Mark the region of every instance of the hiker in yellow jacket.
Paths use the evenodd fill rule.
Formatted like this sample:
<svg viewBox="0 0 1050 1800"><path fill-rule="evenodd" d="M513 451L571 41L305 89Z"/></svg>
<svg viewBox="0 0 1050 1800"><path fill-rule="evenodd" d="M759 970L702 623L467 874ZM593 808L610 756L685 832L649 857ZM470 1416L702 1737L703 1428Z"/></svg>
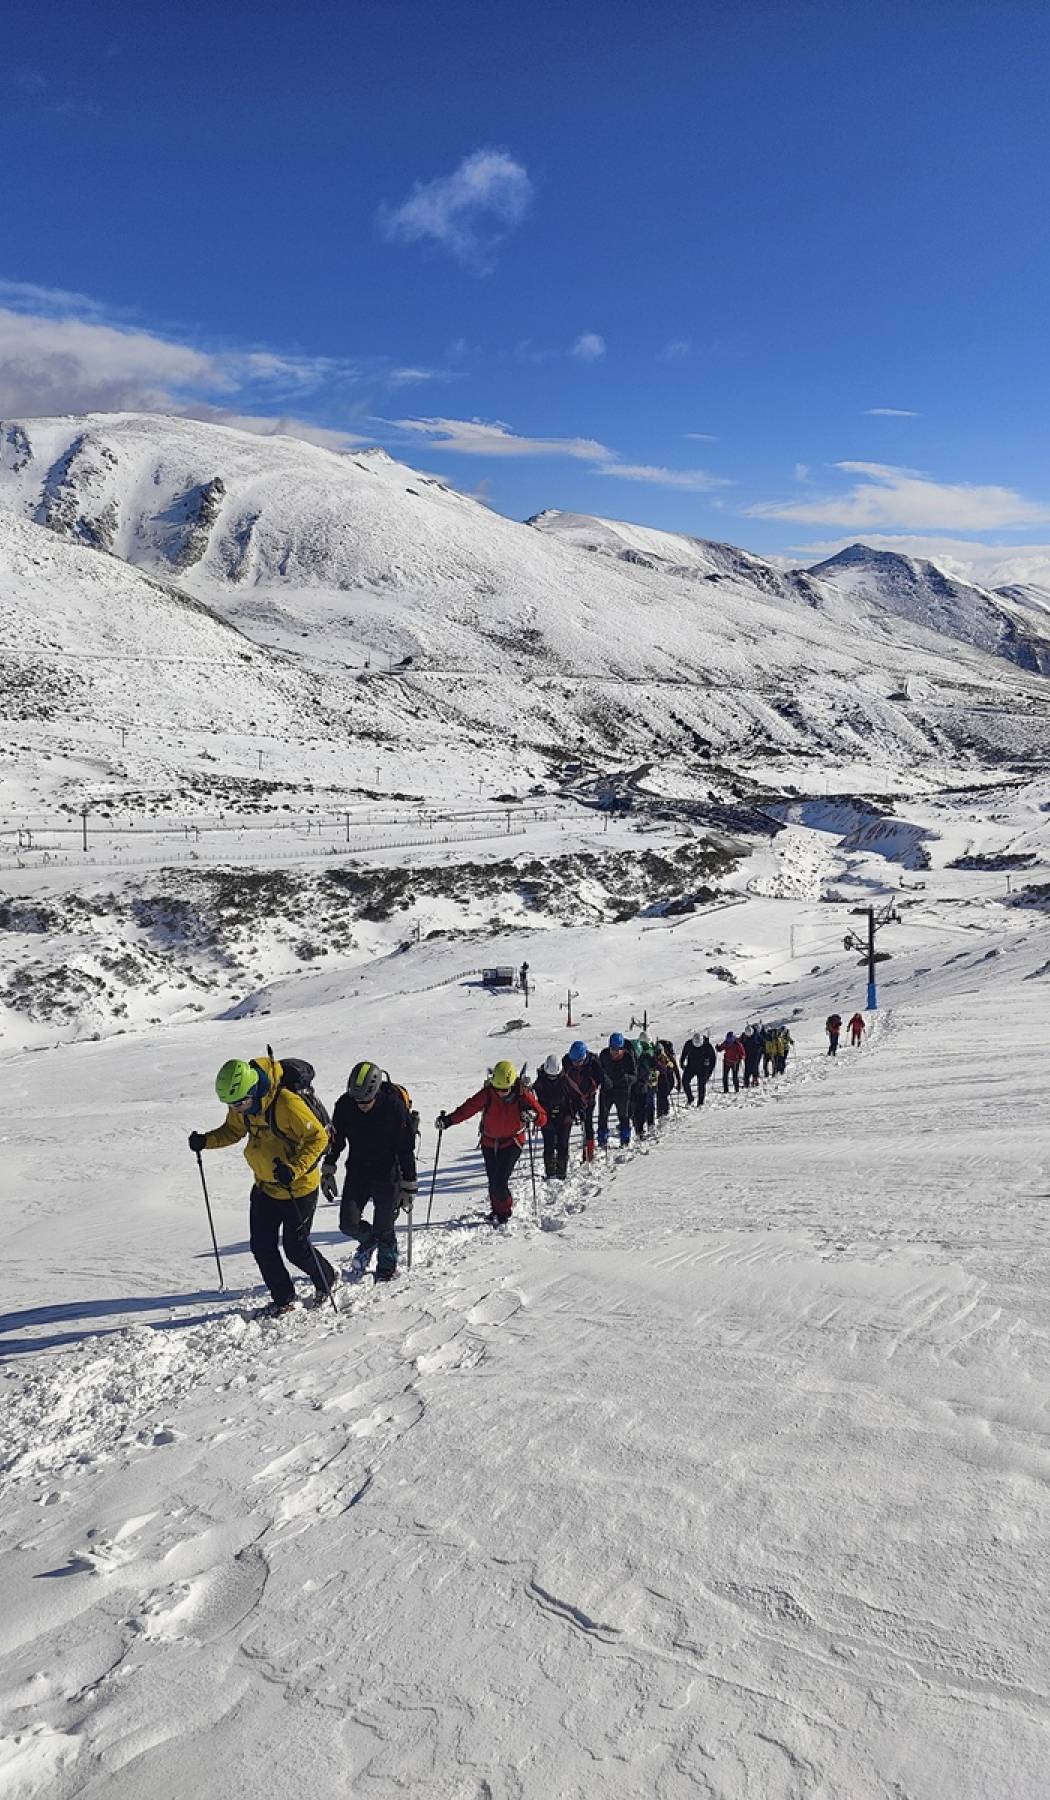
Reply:
<svg viewBox="0 0 1050 1800"><path fill-rule="evenodd" d="M328 1147L328 1131L299 1096L283 1086L281 1063L266 1057L246 1062L236 1059L224 1063L216 1079L216 1093L227 1108L226 1122L211 1131L190 1133L189 1148L196 1153L228 1147L244 1141L244 1155L254 1177L250 1198L250 1247L272 1299L268 1312L275 1316L291 1311L297 1305L292 1277L280 1253L281 1239L287 1260L312 1278L318 1304L331 1294L338 1277L332 1265L312 1246L309 1236L318 1197L322 1160Z"/></svg>

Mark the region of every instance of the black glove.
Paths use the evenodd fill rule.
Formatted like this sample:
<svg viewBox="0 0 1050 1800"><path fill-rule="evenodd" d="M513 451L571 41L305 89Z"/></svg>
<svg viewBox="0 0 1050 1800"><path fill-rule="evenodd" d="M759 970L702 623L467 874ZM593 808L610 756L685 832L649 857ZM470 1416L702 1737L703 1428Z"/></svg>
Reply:
<svg viewBox="0 0 1050 1800"><path fill-rule="evenodd" d="M285 1163L279 1159L274 1161L273 1179L276 1184L285 1187L291 1188L295 1177L291 1168Z"/></svg>
<svg viewBox="0 0 1050 1800"><path fill-rule="evenodd" d="M448 1116L443 1110L437 1116L435 1123L435 1128L440 1132L448 1128L450 1123Z"/></svg>
<svg viewBox="0 0 1050 1800"><path fill-rule="evenodd" d="M417 1196L418 1182L416 1178L408 1179L401 1176L400 1183L400 1191L403 1205L411 1206Z"/></svg>
<svg viewBox="0 0 1050 1800"><path fill-rule="evenodd" d="M206 1134L194 1131L189 1134L188 1143L192 1153L199 1154L206 1148Z"/></svg>
<svg viewBox="0 0 1050 1800"><path fill-rule="evenodd" d="M321 1190L327 1200L331 1202L337 1201L339 1197L337 1180L334 1167L326 1167L322 1169L321 1184Z"/></svg>

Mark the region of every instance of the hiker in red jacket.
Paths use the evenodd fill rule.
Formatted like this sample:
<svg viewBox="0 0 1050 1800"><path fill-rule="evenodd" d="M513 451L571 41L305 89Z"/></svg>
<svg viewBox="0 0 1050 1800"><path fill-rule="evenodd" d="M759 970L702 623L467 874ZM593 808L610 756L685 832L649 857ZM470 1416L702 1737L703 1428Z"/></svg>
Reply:
<svg viewBox="0 0 1050 1800"><path fill-rule="evenodd" d="M866 1028L865 1020L859 1012L855 1012L849 1021L850 1041L852 1047L859 1047Z"/></svg>
<svg viewBox="0 0 1050 1800"><path fill-rule="evenodd" d="M480 1139L486 1170L491 1211L488 1220L494 1227L507 1223L512 1216L513 1198L509 1186L509 1179L526 1140L526 1129L534 1123L541 1129L547 1122L547 1114L510 1061L499 1061L484 1086L451 1112L438 1114L435 1127L440 1131L481 1113Z"/></svg>
<svg viewBox="0 0 1050 1800"><path fill-rule="evenodd" d="M838 1044L842 1025L841 1016L836 1012L827 1018L825 1027L829 1042L828 1055L833 1057L837 1055Z"/></svg>
<svg viewBox="0 0 1050 1800"><path fill-rule="evenodd" d="M728 1094L730 1078L732 1079L734 1092L739 1092L740 1080L740 1068L745 1058L745 1047L732 1031L726 1033L725 1040L715 1047L723 1054L722 1075L723 1092Z"/></svg>

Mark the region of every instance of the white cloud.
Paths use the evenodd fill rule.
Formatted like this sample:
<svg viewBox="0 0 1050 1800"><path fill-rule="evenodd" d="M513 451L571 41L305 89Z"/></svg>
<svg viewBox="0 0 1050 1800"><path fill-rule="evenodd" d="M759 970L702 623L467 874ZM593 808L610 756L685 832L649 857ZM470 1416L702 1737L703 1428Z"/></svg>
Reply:
<svg viewBox="0 0 1050 1800"><path fill-rule="evenodd" d="M504 422L467 421L445 418L405 418L381 423L392 424L402 431L428 438L430 449L468 455L503 457L525 457L538 456L567 457L593 464L590 473L691 491L708 491L731 484L701 469L676 470L658 466L631 464L621 461L618 453L596 441L584 438L531 437L515 435Z"/></svg>
<svg viewBox="0 0 1050 1800"><path fill-rule="evenodd" d="M656 466L623 464L612 460L595 470L596 474L692 491L708 491L731 484L725 480L700 469L680 470Z"/></svg>
<svg viewBox="0 0 1050 1800"><path fill-rule="evenodd" d="M902 418L917 418L921 416L919 412L910 410L890 407L875 407L866 409L863 416Z"/></svg>
<svg viewBox="0 0 1050 1800"><path fill-rule="evenodd" d="M719 440L712 434L695 432L688 432L683 434L684 438L691 441L704 442L715 442Z"/></svg>
<svg viewBox="0 0 1050 1800"><path fill-rule="evenodd" d="M0 413L8 416L117 411L154 411L187 414L251 431L292 435L330 448L347 449L369 441L350 433L315 425L291 410L275 412L272 407L286 397L298 401L322 388L329 392L357 377L355 366L337 359L280 353L258 348L209 350L177 342L146 329L107 322L87 296L7 281L0 291L13 305L0 308ZM254 401L269 406L267 412L248 412Z"/></svg>
<svg viewBox="0 0 1050 1800"><path fill-rule="evenodd" d="M571 354L578 359L592 362L602 359L606 354L607 345L604 338L599 334L592 332L585 332L578 337L572 347Z"/></svg>
<svg viewBox="0 0 1050 1800"><path fill-rule="evenodd" d="M269 415L241 413L221 407L201 405L181 408L185 416L263 436L287 436L336 452L375 447L375 440L334 428L327 428L291 415Z"/></svg>
<svg viewBox="0 0 1050 1800"><path fill-rule="evenodd" d="M794 479L798 482L804 483L809 480L810 472L810 466L802 462L796 462L794 469Z"/></svg>
<svg viewBox="0 0 1050 1800"><path fill-rule="evenodd" d="M797 501L759 503L745 509L747 516L826 524L862 532L876 526L924 531L941 529L975 531L1050 521L1050 505L1027 499L1015 491L1004 487L940 483L918 471L879 464L848 461L833 466L862 478L844 493Z"/></svg>
<svg viewBox="0 0 1050 1800"><path fill-rule="evenodd" d="M657 359L666 362L673 362L683 360L691 354L692 346L690 340L683 338L677 338L666 343L657 354Z"/></svg>
<svg viewBox="0 0 1050 1800"><path fill-rule="evenodd" d="M466 157L451 174L415 184L408 198L397 207L381 206L378 217L379 228L389 241L417 242L430 239L446 248L477 273L490 273L498 244L524 218L533 197L533 187L525 168L501 149L481 149Z"/></svg>
<svg viewBox="0 0 1050 1800"><path fill-rule="evenodd" d="M431 382L443 382L456 379L450 371L408 366L393 368L386 377L387 384L396 387L423 384Z"/></svg>
<svg viewBox="0 0 1050 1800"><path fill-rule="evenodd" d="M950 574L989 587L1016 582L1028 582L1050 589L1050 544L1031 544L979 543L972 540L933 535L865 533L864 542L874 548L935 561ZM855 540L847 536L798 545L791 560L794 566L816 562L836 554Z"/></svg>
<svg viewBox="0 0 1050 1800"><path fill-rule="evenodd" d="M0 412L40 414L105 410L157 410L170 407L191 391L214 393L231 391L235 383L218 359L205 352L165 340L151 334L81 319L32 316L0 309Z"/></svg>
<svg viewBox="0 0 1050 1800"><path fill-rule="evenodd" d="M429 438L431 449L470 455L486 455L507 457L558 456L593 461L614 459L615 453L596 441L580 438L534 438L516 435L502 422L468 421L444 418L408 418L381 422L394 424L401 430Z"/></svg>
<svg viewBox="0 0 1050 1800"><path fill-rule="evenodd" d="M67 290L50 288L36 284L0 278L0 303L16 311L30 311L51 316L75 313L79 315L101 317L104 310L99 304L88 296Z"/></svg>

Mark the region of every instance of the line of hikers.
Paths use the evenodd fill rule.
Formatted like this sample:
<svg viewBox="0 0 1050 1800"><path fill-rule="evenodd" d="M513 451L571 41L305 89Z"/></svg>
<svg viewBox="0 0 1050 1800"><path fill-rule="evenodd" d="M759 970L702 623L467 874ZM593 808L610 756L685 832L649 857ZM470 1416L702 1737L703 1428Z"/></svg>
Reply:
<svg viewBox="0 0 1050 1800"><path fill-rule="evenodd" d="M842 1018L837 1012L833 1012L826 1020L825 1029L829 1041L828 1056L837 1056L839 1040L842 1029ZM865 1020L859 1012L855 1012L850 1019L848 1025L851 1047L860 1047L866 1027Z"/></svg>
<svg viewBox="0 0 1050 1800"><path fill-rule="evenodd" d="M265 1311L277 1317L297 1305L293 1281L284 1258L312 1279L315 1304L335 1299L340 1275L309 1239L319 1195L340 1204L339 1230L357 1243L350 1278L362 1278L375 1256L374 1281L389 1281L398 1270L396 1219L402 1207L410 1209L417 1193L416 1146L420 1124L409 1094L372 1061L356 1062L331 1117L313 1090L314 1068L299 1058L276 1059L271 1049L265 1058L226 1061L218 1073L214 1089L228 1112L220 1127L189 1134L189 1148L197 1155L241 1143L254 1179L249 1202L250 1248L272 1299ZM490 1224L498 1228L512 1217L511 1176L533 1129L541 1135L544 1174L549 1180L567 1178L573 1126L580 1125L584 1162L608 1145L613 1116L620 1146L645 1138L668 1113L679 1090L688 1105L702 1106L721 1052L723 1093L758 1086L760 1077L783 1073L794 1042L787 1026L756 1024L713 1045L707 1032L691 1035L678 1057L670 1040L644 1035L633 1040L615 1030L599 1054L577 1039L563 1056L548 1055L532 1083L510 1061L500 1060L479 1089L454 1108L437 1114L438 1155L443 1132L470 1118L479 1116L479 1138L487 1176ZM828 1018L829 1054L836 1054L841 1018L835 1013ZM856 1013L850 1023L852 1042L859 1045L865 1021ZM341 1191L336 1170L345 1150L346 1162Z"/></svg>

